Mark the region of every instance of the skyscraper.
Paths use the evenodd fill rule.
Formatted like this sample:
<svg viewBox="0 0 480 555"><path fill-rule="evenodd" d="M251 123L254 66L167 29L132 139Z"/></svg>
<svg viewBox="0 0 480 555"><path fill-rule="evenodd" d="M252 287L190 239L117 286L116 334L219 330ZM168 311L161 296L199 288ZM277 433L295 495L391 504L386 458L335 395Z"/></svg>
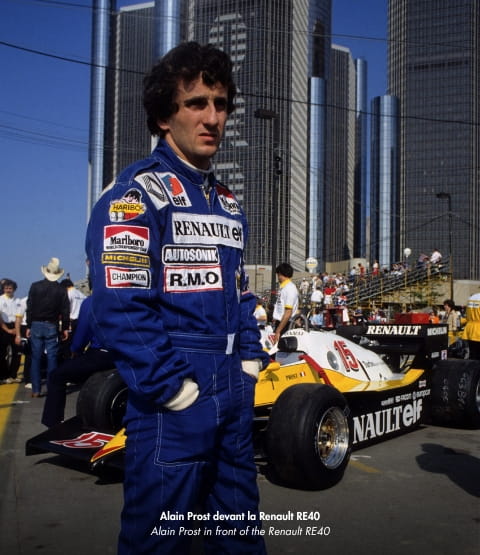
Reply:
<svg viewBox="0 0 480 555"><path fill-rule="evenodd" d="M439 248L446 258L452 254L455 279L480 279L480 127L479 123L480 105L480 3L476 0L389 0L388 92L399 98L400 128L400 248L411 248L413 255Z"/></svg>
<svg viewBox="0 0 480 555"><path fill-rule="evenodd" d="M356 85L356 108L355 119L356 131L355 144L354 199L354 257L359 258L366 258L369 247L368 235L369 223L369 199L368 195L369 189L367 177L367 166L368 148L367 141L368 119L367 78L367 62L363 59L355 59Z"/></svg>
<svg viewBox="0 0 480 555"><path fill-rule="evenodd" d="M148 131L141 96L143 77L157 58L179 42L186 32L186 18L179 3L157 2L152 1L124 6L117 10L115 0L94 0L92 60L91 129L90 150L94 164L91 187L96 192L92 194L92 204L98 197L99 191L110 183L119 172L130 163L149 154L152 148L152 139Z"/></svg>
<svg viewBox="0 0 480 555"><path fill-rule="evenodd" d="M380 267L390 269L393 263L400 261L399 246L399 225L398 202L399 193L398 180L398 165L399 159L398 138L398 98L386 95L374 98L371 103L371 153L370 180L371 200L370 205L372 209L370 230L371 236L370 261L378 260Z"/></svg>
<svg viewBox="0 0 480 555"><path fill-rule="evenodd" d="M326 248L325 257L327 261L336 262L354 258L354 182L356 127L356 74L354 62L349 49L338 45L332 45L329 78L327 85L327 134L325 192L323 221L324 237Z"/></svg>
<svg viewBox="0 0 480 555"><path fill-rule="evenodd" d="M111 15L110 51L106 93L106 122L104 152L104 186L111 182L120 171L132 162L149 154L152 147L150 134L146 126L146 119L142 104L141 94L143 77L154 61L154 40L155 32L154 3L150 3L124 7Z"/></svg>

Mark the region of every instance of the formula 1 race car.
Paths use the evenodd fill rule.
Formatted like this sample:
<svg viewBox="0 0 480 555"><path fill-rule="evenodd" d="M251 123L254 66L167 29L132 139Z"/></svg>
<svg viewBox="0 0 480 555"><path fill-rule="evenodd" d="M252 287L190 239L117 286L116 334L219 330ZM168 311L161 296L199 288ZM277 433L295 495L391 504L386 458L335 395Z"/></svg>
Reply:
<svg viewBox="0 0 480 555"><path fill-rule="evenodd" d="M254 436L257 453L265 462L272 478L283 485L303 489L323 489L331 486L342 478L352 450L405 433L424 423L463 427L480 427L480 360L447 359L448 337L446 326L429 324L370 324L358 326L341 326L333 331L310 331L304 328L288 330L280 339L274 361L261 373L256 387ZM81 388L77 401L77 416L29 440L26 447L27 454L53 452L72 457L88 459L92 466L121 466L125 439L121 423L127 396L126 388L117 370L95 373Z"/></svg>

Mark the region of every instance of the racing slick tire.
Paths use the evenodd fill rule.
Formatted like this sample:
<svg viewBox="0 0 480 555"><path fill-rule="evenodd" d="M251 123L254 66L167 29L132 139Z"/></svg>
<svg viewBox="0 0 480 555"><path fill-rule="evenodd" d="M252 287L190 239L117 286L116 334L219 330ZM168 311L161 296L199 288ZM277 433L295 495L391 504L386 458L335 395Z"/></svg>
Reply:
<svg viewBox="0 0 480 555"><path fill-rule="evenodd" d="M351 442L349 430L348 407L345 397L333 387L321 384L297 384L286 389L278 398L272 408L266 432L265 448L269 466L273 473L273 478L285 485L300 489L316 490L328 488L341 480L350 457L351 449Z"/></svg>
<svg viewBox="0 0 480 555"><path fill-rule="evenodd" d="M438 362L432 369L432 405L431 409L433 422L442 425L480 427L480 361L474 360L449 359Z"/></svg>
<svg viewBox="0 0 480 555"><path fill-rule="evenodd" d="M83 385L79 393L77 401L77 416L81 419L83 427L106 433L116 433L122 428L122 421L126 410L127 392L127 387L116 369L112 369L94 373L86 381Z"/></svg>

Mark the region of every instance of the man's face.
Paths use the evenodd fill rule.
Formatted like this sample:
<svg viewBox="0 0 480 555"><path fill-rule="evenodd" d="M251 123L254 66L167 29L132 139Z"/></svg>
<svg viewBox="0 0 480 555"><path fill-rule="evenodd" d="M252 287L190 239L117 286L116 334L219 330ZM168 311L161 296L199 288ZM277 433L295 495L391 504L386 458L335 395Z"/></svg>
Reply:
<svg viewBox="0 0 480 555"><path fill-rule="evenodd" d="M14 289L13 286L7 285L6 284L3 288L3 290L4 294L8 297L12 297L14 293Z"/></svg>
<svg viewBox="0 0 480 555"><path fill-rule="evenodd" d="M179 107L178 111L170 116L167 120L158 122L159 127L166 132L166 140L178 156L200 169L208 169L211 157L216 153L222 137L227 116L227 88L218 83L211 87L205 85L200 77L187 85L183 81L179 84L175 100Z"/></svg>

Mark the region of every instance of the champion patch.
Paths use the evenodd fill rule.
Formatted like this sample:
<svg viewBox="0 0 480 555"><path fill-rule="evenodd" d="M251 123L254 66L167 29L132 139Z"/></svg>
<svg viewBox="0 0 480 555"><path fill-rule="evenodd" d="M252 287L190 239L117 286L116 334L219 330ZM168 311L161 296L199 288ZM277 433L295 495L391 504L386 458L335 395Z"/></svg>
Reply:
<svg viewBox="0 0 480 555"><path fill-rule="evenodd" d="M110 266L105 266L106 284L107 288L150 288L151 280L151 275L149 270L141 268L130 268Z"/></svg>

